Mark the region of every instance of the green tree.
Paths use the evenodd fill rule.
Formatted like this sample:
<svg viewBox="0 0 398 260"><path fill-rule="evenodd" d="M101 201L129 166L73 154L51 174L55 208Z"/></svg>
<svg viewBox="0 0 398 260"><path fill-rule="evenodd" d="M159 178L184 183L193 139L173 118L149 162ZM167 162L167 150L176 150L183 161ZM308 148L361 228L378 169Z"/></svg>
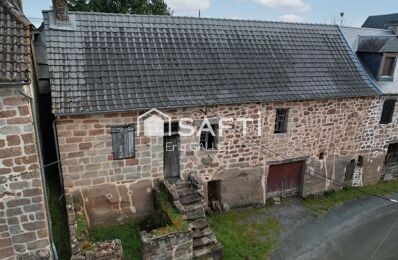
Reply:
<svg viewBox="0 0 398 260"><path fill-rule="evenodd" d="M100 12L109 13L126 13L135 14L158 15L171 15L172 11L163 0L69 0L69 9L72 11Z"/></svg>

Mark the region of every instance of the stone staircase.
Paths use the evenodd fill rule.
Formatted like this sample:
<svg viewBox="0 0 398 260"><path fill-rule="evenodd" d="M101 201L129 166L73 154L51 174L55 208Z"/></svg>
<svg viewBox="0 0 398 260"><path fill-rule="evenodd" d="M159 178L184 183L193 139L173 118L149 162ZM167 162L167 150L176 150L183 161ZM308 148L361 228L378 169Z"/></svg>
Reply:
<svg viewBox="0 0 398 260"><path fill-rule="evenodd" d="M223 259L223 247L217 240L213 232L207 222L204 207L204 197L203 195L196 185L188 181L177 180L172 183L166 180L165 181L165 185L174 198L178 203L177 209L186 219L190 225L193 232L193 253L194 259L203 259L214 260Z"/></svg>

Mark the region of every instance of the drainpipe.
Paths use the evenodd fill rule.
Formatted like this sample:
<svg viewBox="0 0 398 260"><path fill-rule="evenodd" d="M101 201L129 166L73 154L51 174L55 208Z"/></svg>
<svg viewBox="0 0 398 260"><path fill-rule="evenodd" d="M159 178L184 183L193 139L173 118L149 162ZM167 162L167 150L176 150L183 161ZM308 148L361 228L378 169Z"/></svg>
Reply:
<svg viewBox="0 0 398 260"><path fill-rule="evenodd" d="M62 196L65 196L64 183L64 181L62 171L61 160L59 151L58 136L56 126L56 120L53 120L52 124L53 130L54 142L56 151L57 161L58 172L60 183L61 188L62 192Z"/></svg>

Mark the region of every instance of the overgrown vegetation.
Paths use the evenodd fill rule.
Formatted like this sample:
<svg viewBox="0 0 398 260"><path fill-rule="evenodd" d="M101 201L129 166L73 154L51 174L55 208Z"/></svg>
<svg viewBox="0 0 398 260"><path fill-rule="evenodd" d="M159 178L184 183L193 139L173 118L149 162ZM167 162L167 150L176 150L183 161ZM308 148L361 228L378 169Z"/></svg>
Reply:
<svg viewBox="0 0 398 260"><path fill-rule="evenodd" d="M124 257L126 259L132 260L136 260L141 259L141 249L140 234L140 230L138 222L132 222L126 224L114 226L104 227L99 227L94 229L91 233L91 238L93 242L105 241L106 240L120 239L122 242Z"/></svg>
<svg viewBox="0 0 398 260"><path fill-rule="evenodd" d="M248 209L250 210L229 211L231 212L209 216L208 221L218 240L220 241L224 248L224 255L225 259L246 259L250 260L261 259L267 259L272 250L275 249L278 243L278 236L281 230L281 225L275 218L269 217L264 220L264 209Z"/></svg>
<svg viewBox="0 0 398 260"><path fill-rule="evenodd" d="M65 201L64 201L56 167L49 168L47 177L48 191L49 196L48 197L49 209L51 218L52 230L53 239L56 247L58 256L60 260L69 260L71 252L70 251L70 242L68 222L67 218Z"/></svg>
<svg viewBox="0 0 398 260"><path fill-rule="evenodd" d="M82 212L77 212L76 217L77 226L76 231L76 238L79 240L85 239L88 236L87 231L88 233L87 223L85 217Z"/></svg>
<svg viewBox="0 0 398 260"><path fill-rule="evenodd" d="M157 15L171 15L172 13L171 9L167 5L167 3L163 0L69 0L69 9L72 11L100 12L111 13L125 13L134 14Z"/></svg>
<svg viewBox="0 0 398 260"><path fill-rule="evenodd" d="M161 212L165 217L169 223L163 227L154 230L149 234L153 236L161 235L173 232L186 231L188 230L188 225L187 221L183 219L181 215L178 212L169 199L168 193L162 185L156 195L157 199L158 206Z"/></svg>
<svg viewBox="0 0 398 260"><path fill-rule="evenodd" d="M345 188L340 191L329 191L324 193L324 196L320 197L308 198L304 200L304 205L312 210L314 214L319 215L330 209L332 207L341 204L348 201L365 197L371 195L387 195L398 191L398 181L391 181L387 182L381 182L374 185L363 187L357 188L353 187L349 188Z"/></svg>

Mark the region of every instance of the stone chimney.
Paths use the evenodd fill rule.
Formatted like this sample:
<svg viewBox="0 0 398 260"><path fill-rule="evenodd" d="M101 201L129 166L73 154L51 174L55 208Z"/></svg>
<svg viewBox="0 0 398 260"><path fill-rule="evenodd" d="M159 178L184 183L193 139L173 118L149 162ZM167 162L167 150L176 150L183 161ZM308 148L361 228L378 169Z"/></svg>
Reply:
<svg viewBox="0 0 398 260"><path fill-rule="evenodd" d="M68 5L67 0L52 0L53 6L54 17L57 19L55 20L64 21L66 22L69 21L68 9Z"/></svg>

